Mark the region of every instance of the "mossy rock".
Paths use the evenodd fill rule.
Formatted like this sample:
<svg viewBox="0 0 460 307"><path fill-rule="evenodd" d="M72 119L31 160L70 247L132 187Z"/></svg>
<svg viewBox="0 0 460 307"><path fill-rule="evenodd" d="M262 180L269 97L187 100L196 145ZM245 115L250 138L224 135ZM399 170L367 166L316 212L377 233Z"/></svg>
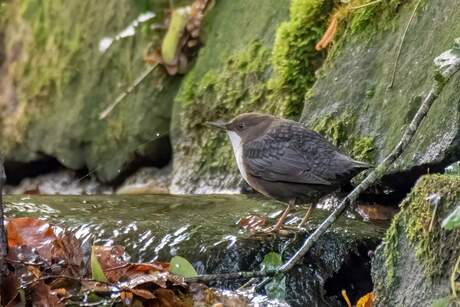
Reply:
<svg viewBox="0 0 460 307"><path fill-rule="evenodd" d="M442 228L441 223L453 210L460 202L460 176L448 175L426 175L419 180L413 190L401 204L401 211L394 218L391 225L386 234L383 244L377 249L375 258L372 265L374 286L374 290L376 297L376 306L430 306L433 301L450 295L450 279L456 259L460 256L460 229L448 230Z"/></svg>
<svg viewBox="0 0 460 307"><path fill-rule="evenodd" d="M225 134L206 126L204 122L218 119L227 120L241 113L259 111L294 118L299 116L302 108L304 91L309 89L315 79L315 71L320 65L325 55L314 52L314 42L319 39L334 2L330 0L281 0L255 1L237 0L233 1L217 1L207 18L204 28L205 45L200 51L193 70L184 79L175 103L172 127L172 140L174 152L174 167L173 192L207 192L219 190L235 190L240 180L230 145Z"/></svg>
<svg viewBox="0 0 460 307"><path fill-rule="evenodd" d="M0 94L1 130L0 148L7 153L7 161L28 162L47 157L54 157L64 166L73 169L93 169L101 181L113 181L134 162L147 158L154 164L164 164L170 157L168 134L173 98L178 88L179 78L169 78L160 68L153 73L104 120L99 120L99 114L133 83L148 67L143 60L143 55L149 45L161 42L161 32L151 30L152 23L163 23L162 13L168 4L166 0L147 1L141 0L131 1L127 0L106 2L84 0L67 2L26 0L3 3L0 19L4 33L3 40L5 51L3 71L0 82L8 90ZM157 17L138 24L133 36L115 38L142 14L153 10ZM101 50L103 38L114 38L113 42L106 51Z"/></svg>
<svg viewBox="0 0 460 307"><path fill-rule="evenodd" d="M348 13L348 17L340 23L336 42L329 53L328 58L318 74L319 78L310 91L306 93L304 107L301 121L325 134L346 152L358 159L366 160L375 164L384 159L399 141L406 127L419 107L423 96L430 90L433 82L434 68L433 59L452 46L456 37L460 36L460 1L455 6L450 0L430 1L422 1L409 28L402 47L393 87L389 88L398 48L401 41L402 34L409 20L417 1L392 0L380 2ZM450 81L442 94L434 104L411 143L394 166L389 176L384 177L384 182L396 188L410 187L419 176L429 170L438 170L460 158L460 98L458 94L460 73ZM401 171L407 175L400 176Z"/></svg>

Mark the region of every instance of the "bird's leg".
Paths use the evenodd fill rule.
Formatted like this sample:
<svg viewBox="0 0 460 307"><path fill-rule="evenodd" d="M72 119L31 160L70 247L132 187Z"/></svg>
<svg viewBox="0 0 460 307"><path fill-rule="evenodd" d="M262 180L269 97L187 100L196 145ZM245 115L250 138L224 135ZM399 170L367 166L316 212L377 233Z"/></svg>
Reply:
<svg viewBox="0 0 460 307"><path fill-rule="evenodd" d="M282 228L284 224L284 222L290 210L290 207L295 204L295 199L290 201L289 202L286 208L281 216L278 220L273 229L274 232L279 232Z"/></svg>
<svg viewBox="0 0 460 307"><path fill-rule="evenodd" d="M315 208L315 205L313 204L311 204L307 212L298 226L298 228L302 228L305 225L309 218L312 214Z"/></svg>

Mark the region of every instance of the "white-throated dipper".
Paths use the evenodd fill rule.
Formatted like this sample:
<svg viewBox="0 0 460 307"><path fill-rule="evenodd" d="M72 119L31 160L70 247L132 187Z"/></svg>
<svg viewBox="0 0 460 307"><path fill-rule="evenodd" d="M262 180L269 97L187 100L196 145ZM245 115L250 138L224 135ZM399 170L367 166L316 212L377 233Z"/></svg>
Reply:
<svg viewBox="0 0 460 307"><path fill-rule="evenodd" d="M208 124L225 130L230 138L239 171L246 182L257 191L267 196L289 204L272 230L279 231L283 225L291 206L297 203L303 204L310 203L310 207L299 226L304 224L314 209L315 203L319 198L336 191L349 182L351 178L370 166L366 163L357 161L342 153L332 144L317 132L307 129L300 123L260 113L243 113L228 122L209 122Z"/></svg>

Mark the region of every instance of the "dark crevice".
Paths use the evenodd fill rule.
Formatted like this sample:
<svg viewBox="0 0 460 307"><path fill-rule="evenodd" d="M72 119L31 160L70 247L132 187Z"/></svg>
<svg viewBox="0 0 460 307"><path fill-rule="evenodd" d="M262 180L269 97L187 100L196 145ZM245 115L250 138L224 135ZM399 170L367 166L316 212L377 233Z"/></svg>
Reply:
<svg viewBox="0 0 460 307"><path fill-rule="evenodd" d="M135 152L132 160L125 166L123 171L114 179L107 183L111 185L117 186L123 183L125 179L134 173L138 170L143 167L154 167L161 168L167 166L172 160L172 147L170 141L169 136L165 136L155 140L155 144L149 144L153 147L149 148L149 145L143 148L142 153ZM161 150L157 149L161 147Z"/></svg>
<svg viewBox="0 0 460 307"><path fill-rule="evenodd" d="M21 162L6 160L4 164L7 177L7 185L16 185L20 183L22 179L26 178L35 177L45 174L57 171L64 169L64 167L60 164L58 160L53 157L47 156L43 156L42 158L34 161L28 162Z"/></svg>
<svg viewBox="0 0 460 307"><path fill-rule="evenodd" d="M334 274L331 278L327 279L324 285L324 288L326 292L326 297L331 297L338 301L344 303L341 305L346 306L344 299L342 295L342 290L345 290L352 304L355 304L360 297L373 290L373 284L371 276L371 260L369 251L367 247L359 247L357 253L352 254L346 262L342 266L339 271Z"/></svg>
<svg viewBox="0 0 460 307"><path fill-rule="evenodd" d="M168 165L172 158L172 149L169 138L166 136L159 139L152 145L148 145L143 148L142 152L135 152L131 161L127 163L122 172L115 178L106 184L115 186L120 185L126 178L134 173L141 167L151 166L161 168ZM29 162L20 162L9 160L5 160L5 169L8 179L6 184L14 186L19 184L24 178L33 178L38 176L57 172L68 169L64 166L54 157L46 155L42 155L40 159ZM93 177L96 169L83 168L75 171L75 179L86 177Z"/></svg>

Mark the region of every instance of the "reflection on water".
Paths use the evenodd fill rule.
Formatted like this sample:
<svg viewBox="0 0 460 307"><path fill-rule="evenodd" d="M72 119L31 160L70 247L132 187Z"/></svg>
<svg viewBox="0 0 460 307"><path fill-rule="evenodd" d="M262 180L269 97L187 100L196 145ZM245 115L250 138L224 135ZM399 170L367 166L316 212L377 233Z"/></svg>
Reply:
<svg viewBox="0 0 460 307"><path fill-rule="evenodd" d="M236 225L240 218L250 215L258 215L267 216L271 219L269 223L273 222L284 207L279 203L260 198L252 198L241 195L183 195L177 196L164 195L99 196L6 196L6 213L8 217L33 216L43 218L54 224L73 231L84 244L104 244L108 245L119 244L123 245L134 261L148 261L156 259L167 261L174 255L181 255L196 263L203 263L203 271L210 261L215 261L215 254L227 250L225 257L233 257L232 253L240 253L235 245L241 243L239 239L250 237ZM344 234L351 232L348 236L375 236L375 227L357 220L342 219L332 230ZM312 228L323 219L327 213L317 209L310 224ZM302 208L297 208L289 218L287 223L297 223L304 212ZM250 238L243 243L254 247L254 239Z"/></svg>
<svg viewBox="0 0 460 307"><path fill-rule="evenodd" d="M36 216L47 220L54 224L68 229L74 232L79 239L85 242L94 242L98 244L120 244L126 247L129 254L133 255L136 261L147 261L155 259L168 260L171 256L179 254L190 254L191 249L197 254L206 253L210 247L225 244L230 248L242 234L236 224L241 217L250 214L258 214L263 215L277 211L282 208L281 204L236 195L226 196L219 195L211 196L191 196L150 195L146 196L12 196L6 197L6 213L8 217L31 216Z"/></svg>

